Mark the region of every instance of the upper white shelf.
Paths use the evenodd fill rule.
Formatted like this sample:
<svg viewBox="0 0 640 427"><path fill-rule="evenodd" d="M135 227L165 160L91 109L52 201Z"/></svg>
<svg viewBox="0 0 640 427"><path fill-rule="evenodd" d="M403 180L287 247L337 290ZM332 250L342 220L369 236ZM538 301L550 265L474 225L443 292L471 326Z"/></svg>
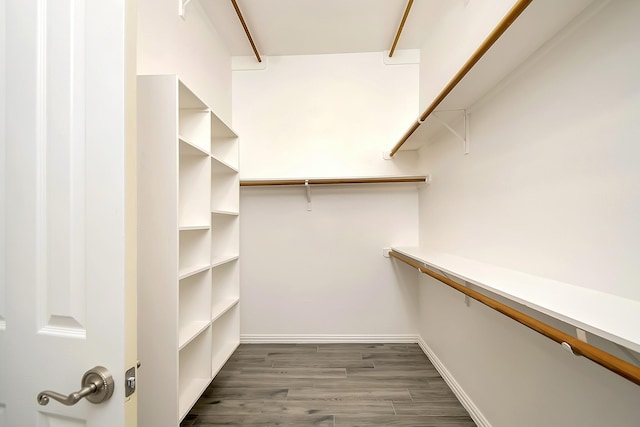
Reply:
<svg viewBox="0 0 640 427"><path fill-rule="evenodd" d="M640 352L640 329L637 324L640 319L640 302L582 287L519 272L479 262L462 257L416 247L392 247L393 250L428 266L470 283L586 331L637 352Z"/></svg>
<svg viewBox="0 0 640 427"><path fill-rule="evenodd" d="M435 108L435 112L445 115L442 120L449 122L462 116L447 116L446 111L468 109L512 73L538 51L544 49L544 45L552 40L561 30L569 25L589 4L594 3L594 7L603 2L599 0L536 0L531 3L492 46ZM432 112L398 150L417 150L443 129L439 121L432 119Z"/></svg>

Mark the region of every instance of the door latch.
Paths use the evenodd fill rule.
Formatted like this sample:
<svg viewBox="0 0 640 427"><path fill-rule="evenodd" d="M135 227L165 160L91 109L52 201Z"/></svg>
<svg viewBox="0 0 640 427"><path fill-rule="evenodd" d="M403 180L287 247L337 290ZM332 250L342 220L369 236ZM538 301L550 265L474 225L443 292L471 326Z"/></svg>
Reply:
<svg viewBox="0 0 640 427"><path fill-rule="evenodd" d="M133 367L129 369L128 369L125 374L125 397L128 397L134 393L136 388L136 369L137 368Z"/></svg>

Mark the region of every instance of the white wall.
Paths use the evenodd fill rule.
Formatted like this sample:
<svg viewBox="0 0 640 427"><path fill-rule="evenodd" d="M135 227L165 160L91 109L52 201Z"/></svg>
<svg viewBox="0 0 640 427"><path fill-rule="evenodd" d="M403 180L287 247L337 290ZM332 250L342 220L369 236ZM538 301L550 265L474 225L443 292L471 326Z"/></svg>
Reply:
<svg viewBox="0 0 640 427"><path fill-rule="evenodd" d="M240 156L242 161L241 174L242 178L350 176L372 176L414 173L415 156L404 156L408 160L386 161L382 158L383 151L389 151L418 115L418 64L384 65L382 52L374 53L269 57L266 71L233 71L233 100L234 128L241 136Z"/></svg>
<svg viewBox="0 0 640 427"><path fill-rule="evenodd" d="M417 244L418 193L415 185L377 185L373 186L317 187L312 188L312 211L307 211L305 190L300 187L243 189L241 193L241 331L243 338L282 339L300 340L311 335L328 335L336 339L369 339L416 334L417 292L415 273L404 280L397 280L392 262L382 256L382 248L394 244ZM381 53L362 54L270 57L265 71L237 71L233 73L233 103L234 127L241 136L241 177L248 178L374 176L415 173L416 156L409 156L407 163L382 160L382 151L389 150L417 115L418 69L417 64L384 66Z"/></svg>
<svg viewBox="0 0 640 427"><path fill-rule="evenodd" d="M402 271L398 281L391 261L382 256L382 248L396 242L417 243L417 193L415 185L379 185L375 186L314 187L312 191L312 211L306 211L307 202L304 189L298 187L270 189L261 188L243 189L241 193L241 332L244 338L257 335L274 336L274 340L283 339L282 335L292 335L291 340L299 342L313 335L329 335L336 339L372 341L381 337L408 335L416 336L417 290L415 272Z"/></svg>
<svg viewBox="0 0 640 427"><path fill-rule="evenodd" d="M537 62L532 63L500 91L473 111L471 122L471 154L463 156L458 142L446 136L420 152L422 166L433 175L433 184L420 192L420 244L475 259L640 301L638 254L640 250L640 170L636 164L640 154L640 122L636 119L640 110L640 57L637 53L640 46L640 3L632 0L615 0L565 38ZM568 355L557 344L476 303L465 308L462 297L427 278L420 279L420 334L493 426L600 426L605 425L636 426L640 417L640 387L586 360Z"/></svg>
<svg viewBox="0 0 640 427"><path fill-rule="evenodd" d="M186 20L178 16L178 0L138 0L138 74L176 74L208 105L227 123L231 125L231 58L227 48L199 4L199 0L193 0L187 7Z"/></svg>

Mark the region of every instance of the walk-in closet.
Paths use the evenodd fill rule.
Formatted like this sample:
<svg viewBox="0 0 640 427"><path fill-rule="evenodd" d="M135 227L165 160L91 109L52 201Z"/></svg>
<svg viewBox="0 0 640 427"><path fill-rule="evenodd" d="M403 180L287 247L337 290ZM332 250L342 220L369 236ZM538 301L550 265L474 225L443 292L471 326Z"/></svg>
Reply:
<svg viewBox="0 0 640 427"><path fill-rule="evenodd" d="M0 10L0 427L426 426L433 427L639 427L640 417L640 0L6 0Z"/></svg>
<svg viewBox="0 0 640 427"><path fill-rule="evenodd" d="M173 315L155 314L172 326L165 336L149 323L151 342L172 341L164 357L140 347L141 359L157 359L164 373L151 394L139 397L141 411L154 411L162 394L167 400L153 426L169 418L184 425L470 425L487 426L634 425L639 417L640 296L637 284L640 243L637 153L640 56L640 9L635 1L479 1L378 1L368 2L206 1L182 2L182 13L142 2L139 12L139 115L164 107L171 117L140 122L139 132L153 134L152 146L166 133L173 179L159 188L154 177L143 192L157 198L170 189L172 219L181 208L181 194L201 188L202 220L187 224L171 221L171 258L201 246L206 261L218 240L231 239L232 270L216 281L218 265L209 264L185 278L174 270L168 276ZM216 156L206 139L194 157L188 135L179 128L200 113L207 134L212 116L227 125L233 175L215 175ZM234 185L231 213L208 212L218 180ZM199 100L198 106L160 100L160 87L146 89L154 78L170 81L171 94L187 91ZM226 297L220 287L233 296L223 332L208 301ZM213 354L218 340L230 337L234 333L225 368ZM138 285L150 289L138 304L158 307L157 279ZM163 393L161 384L169 379L178 396ZM180 182L191 178L202 181L185 190ZM140 382L155 374L140 368ZM206 369L189 380L199 362ZM182 173L200 162L201 170Z"/></svg>

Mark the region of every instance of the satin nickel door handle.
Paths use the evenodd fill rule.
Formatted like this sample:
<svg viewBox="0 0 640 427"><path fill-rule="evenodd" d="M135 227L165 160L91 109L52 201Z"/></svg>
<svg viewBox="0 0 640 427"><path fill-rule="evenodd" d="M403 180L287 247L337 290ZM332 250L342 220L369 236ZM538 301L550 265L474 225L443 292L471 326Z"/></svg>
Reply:
<svg viewBox="0 0 640 427"><path fill-rule="evenodd" d="M50 397L65 405L72 406L85 397L89 402L97 404L107 400L112 396L114 389L114 381L112 376L108 370L101 366L97 366L85 372L82 378L81 385L81 390L72 393L67 396L56 392L47 390L38 394L37 400L40 405L48 405Z"/></svg>

